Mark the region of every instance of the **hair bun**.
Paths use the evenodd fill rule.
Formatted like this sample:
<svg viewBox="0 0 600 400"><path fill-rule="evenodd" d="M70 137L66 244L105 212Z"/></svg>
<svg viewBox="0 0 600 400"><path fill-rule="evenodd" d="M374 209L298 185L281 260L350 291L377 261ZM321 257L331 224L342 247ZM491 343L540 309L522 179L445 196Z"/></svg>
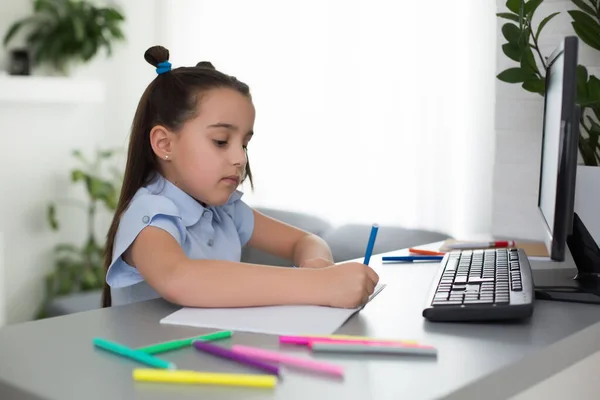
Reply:
<svg viewBox="0 0 600 400"><path fill-rule="evenodd" d="M144 54L144 57L146 61L155 67L158 67L158 64L169 60L169 50L162 46L157 45L149 48Z"/></svg>
<svg viewBox="0 0 600 400"><path fill-rule="evenodd" d="M215 68L212 63L211 63L207 61L202 61L198 63L197 62L196 67L197 67L210 69L215 70Z"/></svg>

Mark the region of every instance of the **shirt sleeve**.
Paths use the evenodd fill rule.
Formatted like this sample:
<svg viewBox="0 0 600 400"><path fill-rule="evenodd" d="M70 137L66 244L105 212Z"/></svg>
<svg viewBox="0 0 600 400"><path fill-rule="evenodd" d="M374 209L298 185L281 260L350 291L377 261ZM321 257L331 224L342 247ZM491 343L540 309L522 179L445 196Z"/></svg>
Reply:
<svg viewBox="0 0 600 400"><path fill-rule="evenodd" d="M106 279L108 285L114 288L127 287L145 280L137 270L124 261L122 255L131 245L143 229L148 226L158 227L169 233L181 246L185 238L185 228L182 222L180 212L175 204L170 200L163 196L145 193L135 197L121 217L113 246L112 262L108 269Z"/></svg>
<svg viewBox="0 0 600 400"><path fill-rule="evenodd" d="M251 238L254 228L254 214L253 209L241 200L243 193L239 191L235 191L225 206L226 207L225 211L232 217L239 236L241 245L244 246Z"/></svg>

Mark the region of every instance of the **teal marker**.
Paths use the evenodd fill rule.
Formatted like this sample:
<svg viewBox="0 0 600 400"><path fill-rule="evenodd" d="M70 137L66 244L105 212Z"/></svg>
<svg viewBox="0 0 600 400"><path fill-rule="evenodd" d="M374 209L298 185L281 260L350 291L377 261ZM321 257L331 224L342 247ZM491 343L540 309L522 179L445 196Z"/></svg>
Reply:
<svg viewBox="0 0 600 400"><path fill-rule="evenodd" d="M172 363L153 356L141 351L133 349L123 345L100 338L97 337L93 339L94 345L102 349L124 357L129 358L152 367L164 369L176 369L176 366Z"/></svg>
<svg viewBox="0 0 600 400"><path fill-rule="evenodd" d="M231 331L221 331L213 333L184 339L180 339L156 344L136 349L148 354L156 354L173 350L180 349L186 347L191 347L194 340L207 341L211 341L229 338L233 335Z"/></svg>

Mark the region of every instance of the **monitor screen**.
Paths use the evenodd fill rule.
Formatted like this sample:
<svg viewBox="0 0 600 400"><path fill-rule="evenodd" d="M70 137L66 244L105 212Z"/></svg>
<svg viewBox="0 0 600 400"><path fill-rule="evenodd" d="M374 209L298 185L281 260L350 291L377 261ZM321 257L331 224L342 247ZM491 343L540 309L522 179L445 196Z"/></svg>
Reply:
<svg viewBox="0 0 600 400"><path fill-rule="evenodd" d="M576 77L578 42L577 37L566 37L548 59L548 68L546 72L546 90L544 99L543 131L538 200L538 206L545 223L546 233L545 242L552 260L564 261L567 237L572 231L577 161L577 149L579 130L579 108L575 105L576 93Z"/></svg>
<svg viewBox="0 0 600 400"><path fill-rule="evenodd" d="M539 206L548 227L554 227L558 165L560 156L559 149L561 140L560 136L564 129L561 112L563 96L563 85L564 67L563 56L562 54L555 59L554 64L548 69L547 74L546 96L544 118L543 124L544 128L542 145L542 149Z"/></svg>

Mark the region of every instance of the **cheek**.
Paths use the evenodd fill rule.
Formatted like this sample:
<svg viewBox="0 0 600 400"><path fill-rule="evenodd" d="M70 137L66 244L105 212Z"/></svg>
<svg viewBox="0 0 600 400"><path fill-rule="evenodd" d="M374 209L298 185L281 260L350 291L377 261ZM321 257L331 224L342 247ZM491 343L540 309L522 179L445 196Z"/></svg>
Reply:
<svg viewBox="0 0 600 400"><path fill-rule="evenodd" d="M220 157L219 156L219 149L206 143L188 143L186 147L182 148L184 155L181 159L184 163L183 167L187 170L188 173L196 174L209 173L219 168Z"/></svg>

